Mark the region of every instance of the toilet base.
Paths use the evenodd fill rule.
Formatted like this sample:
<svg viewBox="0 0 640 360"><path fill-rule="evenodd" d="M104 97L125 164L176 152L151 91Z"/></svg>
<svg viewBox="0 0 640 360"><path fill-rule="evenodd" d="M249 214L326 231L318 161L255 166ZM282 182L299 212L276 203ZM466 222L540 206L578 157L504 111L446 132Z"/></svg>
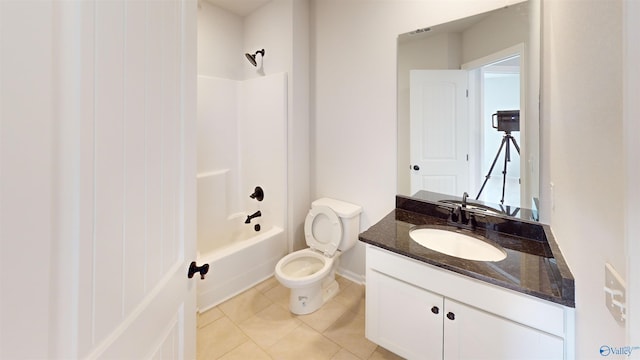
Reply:
<svg viewBox="0 0 640 360"><path fill-rule="evenodd" d="M290 296L289 309L293 314L300 315L309 314L317 310L326 302L333 298L339 292L339 286L334 276L329 276L322 281L308 287L302 288L294 288L290 289Z"/></svg>

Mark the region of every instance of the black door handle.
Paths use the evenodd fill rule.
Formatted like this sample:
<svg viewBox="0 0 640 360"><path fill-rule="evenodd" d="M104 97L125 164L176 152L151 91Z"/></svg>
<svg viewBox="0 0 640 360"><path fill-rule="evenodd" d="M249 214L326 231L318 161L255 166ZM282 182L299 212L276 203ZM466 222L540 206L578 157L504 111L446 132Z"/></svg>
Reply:
<svg viewBox="0 0 640 360"><path fill-rule="evenodd" d="M417 171L421 169L420 168L418 165L413 165L413 170Z"/></svg>
<svg viewBox="0 0 640 360"><path fill-rule="evenodd" d="M455 314L451 312L448 312L447 315L446 315L449 320L455 320Z"/></svg>
<svg viewBox="0 0 640 360"><path fill-rule="evenodd" d="M204 279L209 269L209 264L205 263L205 264L199 267L197 266L195 261L192 261L188 270L188 278L193 278L194 274L199 272L202 280L203 279Z"/></svg>
<svg viewBox="0 0 640 360"><path fill-rule="evenodd" d="M437 306L433 306L431 309L431 312L434 314L438 314L439 312L439 308Z"/></svg>

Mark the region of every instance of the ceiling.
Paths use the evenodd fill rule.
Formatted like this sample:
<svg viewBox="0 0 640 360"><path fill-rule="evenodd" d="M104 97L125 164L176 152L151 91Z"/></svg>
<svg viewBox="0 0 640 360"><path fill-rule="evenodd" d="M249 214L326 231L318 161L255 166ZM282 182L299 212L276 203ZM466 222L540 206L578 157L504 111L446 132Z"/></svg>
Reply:
<svg viewBox="0 0 640 360"><path fill-rule="evenodd" d="M206 0L206 1L235 14L243 17L251 13L271 0Z"/></svg>

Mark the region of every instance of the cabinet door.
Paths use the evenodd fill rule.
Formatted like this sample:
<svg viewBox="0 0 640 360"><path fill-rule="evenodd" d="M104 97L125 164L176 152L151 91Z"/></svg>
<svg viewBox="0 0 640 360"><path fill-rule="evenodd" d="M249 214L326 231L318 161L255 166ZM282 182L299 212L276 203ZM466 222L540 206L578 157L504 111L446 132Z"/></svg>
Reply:
<svg viewBox="0 0 640 360"><path fill-rule="evenodd" d="M369 269L367 273L366 302L366 335L370 340L395 353L408 359L442 359L443 297L427 291L376 271Z"/></svg>
<svg viewBox="0 0 640 360"><path fill-rule="evenodd" d="M548 359L563 359L563 340L557 337L457 302L446 298L444 316L444 359Z"/></svg>

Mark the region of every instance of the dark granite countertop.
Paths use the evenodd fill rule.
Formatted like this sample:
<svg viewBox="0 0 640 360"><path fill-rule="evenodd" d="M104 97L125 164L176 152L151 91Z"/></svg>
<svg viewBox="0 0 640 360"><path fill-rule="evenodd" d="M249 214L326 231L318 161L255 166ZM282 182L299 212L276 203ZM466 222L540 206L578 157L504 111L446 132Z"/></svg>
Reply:
<svg viewBox="0 0 640 360"><path fill-rule="evenodd" d="M547 225L504 216L494 216L477 213L478 223L474 230L460 229L449 224L447 219L452 208L436 203L399 196L396 199L396 208L381 220L359 235L359 239L364 242L456 273L566 306L575 307L574 286L574 279ZM495 262L466 260L437 252L421 246L409 237L410 229L418 225L434 225L465 233L471 232L480 235L501 246L507 252L507 257L503 260Z"/></svg>

